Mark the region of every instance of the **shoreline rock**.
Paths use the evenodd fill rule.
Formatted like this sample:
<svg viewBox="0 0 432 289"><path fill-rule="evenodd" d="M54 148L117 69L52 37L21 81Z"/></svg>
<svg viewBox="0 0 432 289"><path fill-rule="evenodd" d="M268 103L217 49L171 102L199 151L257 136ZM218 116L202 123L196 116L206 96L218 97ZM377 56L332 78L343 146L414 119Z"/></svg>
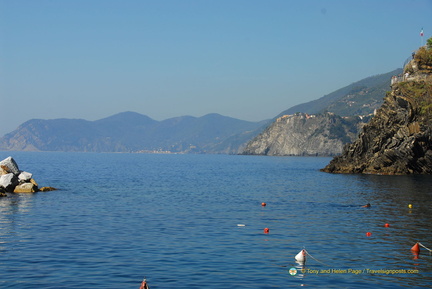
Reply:
<svg viewBox="0 0 432 289"><path fill-rule="evenodd" d="M419 60L415 57L405 67L403 77L396 77L391 86L391 91L387 93L383 104L369 123L364 126L356 141L345 146L342 155L335 157L322 171L332 173L356 173L390 175L425 174L432 174L432 70L420 70L416 68L421 66ZM419 52L426 53L432 57L432 48L421 48Z"/></svg>
<svg viewBox="0 0 432 289"><path fill-rule="evenodd" d="M43 191L43 192L57 190L52 187L43 187L40 189L38 188L38 184L33 178L33 174L19 169L18 165L12 157L8 157L0 162L0 197L4 197L7 196L7 193L33 193Z"/></svg>

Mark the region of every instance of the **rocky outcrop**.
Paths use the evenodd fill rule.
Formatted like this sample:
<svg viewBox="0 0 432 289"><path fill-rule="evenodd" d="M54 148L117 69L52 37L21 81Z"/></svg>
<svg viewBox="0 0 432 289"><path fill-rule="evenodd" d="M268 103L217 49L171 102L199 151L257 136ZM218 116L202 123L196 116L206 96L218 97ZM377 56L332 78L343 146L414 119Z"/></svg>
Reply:
<svg viewBox="0 0 432 289"><path fill-rule="evenodd" d="M37 182L33 179L31 173L19 170L18 165L12 157L8 157L0 162L0 196L6 196L6 193L33 193L39 191L45 191L43 187L39 190Z"/></svg>
<svg viewBox="0 0 432 289"><path fill-rule="evenodd" d="M18 180L16 176L12 173L6 173L8 174L1 175L0 178L0 188L3 189L4 192L12 192L14 189L18 184Z"/></svg>
<svg viewBox="0 0 432 289"><path fill-rule="evenodd" d="M364 126L357 140L344 148L342 155L336 157L321 171L336 173L390 174L394 175L405 174L432 174L432 79L428 65L415 57L405 67L404 74L393 81L392 89L385 98L382 106L368 124ZM429 50L429 55L432 55L432 50ZM422 56L425 51L420 51Z"/></svg>
<svg viewBox="0 0 432 289"><path fill-rule="evenodd" d="M247 144L242 154L253 155L287 156L328 156L341 154L344 144L355 139L362 123L361 117L342 117L329 113L313 115L302 113L298 113L293 115L285 115L280 117L260 134Z"/></svg>

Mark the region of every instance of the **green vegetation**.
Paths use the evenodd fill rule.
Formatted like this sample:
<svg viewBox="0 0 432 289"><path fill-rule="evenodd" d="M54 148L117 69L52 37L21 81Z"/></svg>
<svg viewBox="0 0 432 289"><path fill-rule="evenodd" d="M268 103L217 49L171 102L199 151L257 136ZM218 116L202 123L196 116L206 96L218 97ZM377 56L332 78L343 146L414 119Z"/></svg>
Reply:
<svg viewBox="0 0 432 289"><path fill-rule="evenodd" d="M295 106L281 113L278 116L294 114L297 112L302 112L312 114L331 112L341 116L368 115L373 113L375 109L379 108L383 102L383 99L390 86L390 81L392 76L401 74L403 69L396 69L396 70L383 74L372 76L349 85L322 97L316 100Z"/></svg>
<svg viewBox="0 0 432 289"><path fill-rule="evenodd" d="M426 102L422 102L420 110L420 113L423 115L429 116L432 115L432 103Z"/></svg>
<svg viewBox="0 0 432 289"><path fill-rule="evenodd" d="M431 94L432 84L424 81L406 81L404 82L400 82L397 86L400 91L401 95L408 97L417 98L425 97Z"/></svg>
<svg viewBox="0 0 432 289"><path fill-rule="evenodd" d="M420 103L420 111L421 115L427 116L429 120L431 115L432 117L432 83L426 83L425 81L423 88L423 92Z"/></svg>
<svg viewBox="0 0 432 289"><path fill-rule="evenodd" d="M418 104L418 108L421 115L428 117L432 115L432 83L425 81L408 81L404 82L397 83L397 90L399 90L398 94L402 95L402 96L411 98L416 99L416 103Z"/></svg>
<svg viewBox="0 0 432 289"><path fill-rule="evenodd" d="M432 38L430 38L426 47L425 46L420 48L416 53L414 57L414 60L418 63L418 67L421 73L431 73L432 71Z"/></svg>

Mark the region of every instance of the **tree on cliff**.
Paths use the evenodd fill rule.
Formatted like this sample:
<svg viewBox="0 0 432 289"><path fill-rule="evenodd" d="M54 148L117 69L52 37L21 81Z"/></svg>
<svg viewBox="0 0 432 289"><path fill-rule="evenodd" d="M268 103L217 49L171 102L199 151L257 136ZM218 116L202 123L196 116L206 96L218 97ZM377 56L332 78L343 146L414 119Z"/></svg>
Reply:
<svg viewBox="0 0 432 289"><path fill-rule="evenodd" d="M424 46L418 49L414 56L414 59L417 64L419 69L422 70L426 70L421 72L424 72L422 73L432 72L432 38L429 38L427 42L427 46Z"/></svg>

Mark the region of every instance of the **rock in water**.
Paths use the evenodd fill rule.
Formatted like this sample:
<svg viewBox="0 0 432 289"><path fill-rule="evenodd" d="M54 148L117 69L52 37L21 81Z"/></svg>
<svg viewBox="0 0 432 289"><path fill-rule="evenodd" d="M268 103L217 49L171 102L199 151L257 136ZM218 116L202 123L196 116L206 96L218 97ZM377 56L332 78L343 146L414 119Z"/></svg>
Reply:
<svg viewBox="0 0 432 289"><path fill-rule="evenodd" d="M5 190L9 192L13 191L15 187L18 183L18 178L12 173L7 173L9 174L1 175L0 178L0 187L4 188Z"/></svg>
<svg viewBox="0 0 432 289"><path fill-rule="evenodd" d="M57 190L57 189L53 187L49 187L50 186L46 187L43 187L38 190L42 192L47 192Z"/></svg>
<svg viewBox="0 0 432 289"><path fill-rule="evenodd" d="M418 64L421 59L415 58L404 67L404 75L396 78L392 85L392 90L388 92L381 107L369 123L364 126L357 140L350 144L345 146L342 155L336 157L321 171L336 173L356 173L379 174L432 174L432 63L428 66ZM417 53L427 53L432 60L432 49L422 47Z"/></svg>
<svg viewBox="0 0 432 289"><path fill-rule="evenodd" d="M32 174L24 171L20 171L16 162L12 157L8 157L8 158L0 162L0 196L7 196L6 193L12 193L10 192L19 193L33 193L39 191L37 182L32 178Z"/></svg>
<svg viewBox="0 0 432 289"><path fill-rule="evenodd" d="M14 190L14 193L33 193L38 191L38 187L32 183L24 183L17 185Z"/></svg>
<svg viewBox="0 0 432 289"><path fill-rule="evenodd" d="M28 172L22 171L18 176L19 181L22 182L29 182L32 178L32 174Z"/></svg>
<svg viewBox="0 0 432 289"><path fill-rule="evenodd" d="M13 158L12 157L8 157L0 162L0 167L7 173L12 173L15 175L19 175L20 173L20 171L17 164Z"/></svg>

